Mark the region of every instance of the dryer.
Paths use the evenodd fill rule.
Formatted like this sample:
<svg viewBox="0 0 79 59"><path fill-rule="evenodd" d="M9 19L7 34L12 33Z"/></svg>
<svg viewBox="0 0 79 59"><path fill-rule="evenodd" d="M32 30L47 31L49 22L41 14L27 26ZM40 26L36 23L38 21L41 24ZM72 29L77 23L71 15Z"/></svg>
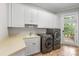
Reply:
<svg viewBox="0 0 79 59"><path fill-rule="evenodd" d="M53 47L55 48L52 49L56 50L54 49L59 49L61 45L61 33L60 29L56 29L52 30L54 31L54 43Z"/></svg>
<svg viewBox="0 0 79 59"><path fill-rule="evenodd" d="M55 29L47 29L46 34L51 34L53 38L52 41L53 39L53 46L52 44L53 50L58 49L60 48L61 44L61 30L57 28L53 28Z"/></svg>

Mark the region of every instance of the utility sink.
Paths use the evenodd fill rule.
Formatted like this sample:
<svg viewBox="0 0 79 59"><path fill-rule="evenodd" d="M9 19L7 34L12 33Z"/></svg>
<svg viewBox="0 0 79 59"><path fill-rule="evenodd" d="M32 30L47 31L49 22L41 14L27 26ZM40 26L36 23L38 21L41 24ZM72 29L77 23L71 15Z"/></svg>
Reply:
<svg viewBox="0 0 79 59"><path fill-rule="evenodd" d="M31 34L26 34L25 37L25 39L30 38L39 37L41 37L35 34L33 34L29 35Z"/></svg>

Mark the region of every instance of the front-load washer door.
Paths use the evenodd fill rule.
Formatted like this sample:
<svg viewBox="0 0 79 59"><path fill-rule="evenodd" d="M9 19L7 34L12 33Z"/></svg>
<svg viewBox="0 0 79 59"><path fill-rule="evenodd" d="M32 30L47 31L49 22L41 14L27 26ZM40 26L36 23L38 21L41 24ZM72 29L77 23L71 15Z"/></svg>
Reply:
<svg viewBox="0 0 79 59"><path fill-rule="evenodd" d="M45 47L48 49L52 48L53 43L51 38L47 38L46 42L45 43Z"/></svg>
<svg viewBox="0 0 79 59"><path fill-rule="evenodd" d="M56 39L60 38L60 32L58 31L57 30L54 34L54 39Z"/></svg>

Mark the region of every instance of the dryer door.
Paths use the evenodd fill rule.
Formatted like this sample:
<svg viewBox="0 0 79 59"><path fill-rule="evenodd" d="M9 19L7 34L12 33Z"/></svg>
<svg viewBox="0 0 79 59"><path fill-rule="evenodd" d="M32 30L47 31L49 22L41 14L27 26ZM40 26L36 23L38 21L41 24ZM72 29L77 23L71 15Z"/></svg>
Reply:
<svg viewBox="0 0 79 59"><path fill-rule="evenodd" d="M45 47L48 49L52 48L53 42L52 43L52 38L48 37L50 38L47 38L45 43Z"/></svg>
<svg viewBox="0 0 79 59"><path fill-rule="evenodd" d="M55 31L54 35L54 39L60 39L61 36L60 31Z"/></svg>

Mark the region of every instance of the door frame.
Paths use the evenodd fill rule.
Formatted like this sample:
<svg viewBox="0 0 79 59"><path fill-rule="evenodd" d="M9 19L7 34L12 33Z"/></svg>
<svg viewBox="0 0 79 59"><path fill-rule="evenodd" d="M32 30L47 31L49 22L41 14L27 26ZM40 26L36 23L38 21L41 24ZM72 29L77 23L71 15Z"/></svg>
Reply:
<svg viewBox="0 0 79 59"><path fill-rule="evenodd" d="M75 17L76 20L77 18L77 24L75 25L77 25L76 29L75 38L75 45L79 46L78 45L78 41L77 43L78 39L78 12L65 12L67 13L62 13L60 14L61 24L61 43L64 44L63 42L64 38L63 40L64 36L63 34L64 26L64 22L63 17L67 15L74 15Z"/></svg>

